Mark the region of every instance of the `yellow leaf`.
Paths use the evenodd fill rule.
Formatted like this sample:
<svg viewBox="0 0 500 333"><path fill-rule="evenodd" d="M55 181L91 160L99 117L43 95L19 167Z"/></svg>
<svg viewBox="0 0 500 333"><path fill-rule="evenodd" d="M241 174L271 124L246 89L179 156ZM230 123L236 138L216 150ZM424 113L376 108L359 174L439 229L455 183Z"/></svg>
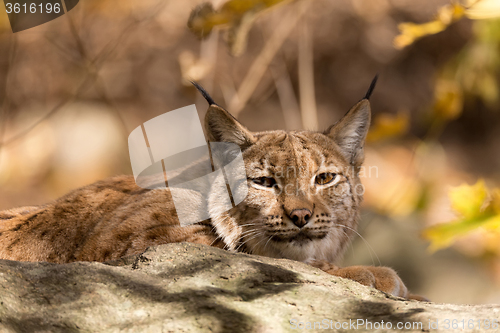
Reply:
<svg viewBox="0 0 500 333"><path fill-rule="evenodd" d="M409 127L409 114L406 112L398 112L398 115L386 114L388 113L381 114L375 118L374 123L367 136L367 142L375 142L390 138L396 137L406 133Z"/></svg>
<svg viewBox="0 0 500 333"><path fill-rule="evenodd" d="M491 202L487 200L488 195L486 187L483 180L479 180L475 185L471 186L465 184L455 188L450 191L449 195L453 209L464 217L460 220L431 227L423 231L422 236L431 242L429 249L433 252L451 245L457 237L464 235L475 229L482 228L491 232L492 230L496 232L500 231L500 189L493 190Z"/></svg>
<svg viewBox="0 0 500 333"><path fill-rule="evenodd" d="M222 11L234 14L241 14L251 10L260 10L268 8L273 6L283 1L284 0L229 0L222 6L221 11Z"/></svg>
<svg viewBox="0 0 500 333"><path fill-rule="evenodd" d="M442 80L438 80L435 87L435 99L434 103L433 108L434 113L441 119L447 120L451 120L456 118L462 113L463 105L463 91L457 83L453 81Z"/></svg>
<svg viewBox="0 0 500 333"><path fill-rule="evenodd" d="M196 35L201 38L204 38L209 35L213 28L215 26L229 23L230 19L229 17L220 14L216 12L210 2L206 2L193 9L191 13L187 24L189 29Z"/></svg>
<svg viewBox="0 0 500 333"><path fill-rule="evenodd" d="M438 12L435 20L421 24L410 23L408 22L399 24L398 27L400 31L400 35L396 36L393 42L396 48L401 49L413 43L418 39L424 36L438 33L446 29L450 24L463 17L465 13L465 8L459 4L450 4L440 8Z"/></svg>
<svg viewBox="0 0 500 333"><path fill-rule="evenodd" d="M452 4L445 6L441 7L438 12L438 20L440 21L447 26L464 16L466 8L462 5L457 3L452 3Z"/></svg>
<svg viewBox="0 0 500 333"><path fill-rule="evenodd" d="M442 224L428 228L422 232L422 236L431 242L429 249L432 252L448 247L460 236L464 235L471 231L481 227L488 229L496 229L500 228L500 216L498 215L486 214L477 218L466 219L458 221Z"/></svg>
<svg viewBox="0 0 500 333"><path fill-rule="evenodd" d="M481 215L481 209L484 208L485 200L487 196L487 190L485 184L483 180L479 180L476 184L472 186L465 184L450 190L449 195L451 201L451 205L453 209L464 217L469 219L476 218Z"/></svg>
<svg viewBox="0 0 500 333"><path fill-rule="evenodd" d="M200 38L208 36L214 27L228 24L234 28L234 27L238 26L247 15L253 15L281 3L286 2L290 0L229 0L218 10L214 9L211 3L207 2L200 5L192 11L188 23L189 29ZM249 27L245 26L246 30Z"/></svg>
<svg viewBox="0 0 500 333"><path fill-rule="evenodd" d="M487 19L500 17L500 0L469 0L468 3L467 9L465 10L465 14L468 18L473 19Z"/></svg>
<svg viewBox="0 0 500 333"><path fill-rule="evenodd" d="M429 250L431 252L435 252L441 249L451 246L454 241L456 237L456 232L449 231L448 224L440 225L433 227L427 229L422 232L422 237L430 241Z"/></svg>
<svg viewBox="0 0 500 333"><path fill-rule="evenodd" d="M400 31L400 35L396 36L394 40L394 44L396 48L401 49L413 43L418 39L426 35L435 34L444 30L447 26L440 21L438 20L425 23L421 24L409 23L410 22L398 24L398 28Z"/></svg>

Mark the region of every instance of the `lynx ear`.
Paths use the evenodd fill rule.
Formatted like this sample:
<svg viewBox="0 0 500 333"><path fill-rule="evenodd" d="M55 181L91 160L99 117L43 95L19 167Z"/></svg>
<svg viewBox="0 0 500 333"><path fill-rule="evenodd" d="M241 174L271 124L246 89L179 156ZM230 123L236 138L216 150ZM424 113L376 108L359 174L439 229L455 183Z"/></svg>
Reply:
<svg viewBox="0 0 500 333"><path fill-rule="evenodd" d="M256 140L252 133L240 123L227 111L215 103L209 94L198 84L192 81L191 83L197 88L210 105L205 117L205 126L209 140L212 142L230 142L236 144L242 148L242 150L253 144Z"/></svg>
<svg viewBox="0 0 500 333"><path fill-rule="evenodd" d="M242 125L228 112L216 104L211 104L208 110L205 119L205 127L209 137L209 141L214 142L229 142L234 143L241 147L242 150L247 148L254 143L256 140L252 133Z"/></svg>
<svg viewBox="0 0 500 333"><path fill-rule="evenodd" d="M370 125L371 115L371 109L369 100L374 89L378 79L378 75L376 75L372 81L364 98L350 109L342 119L327 129L324 133L335 141L341 149L345 157L352 166L360 167L364 160L364 145L367 133Z"/></svg>
<svg viewBox="0 0 500 333"><path fill-rule="evenodd" d="M363 99L351 108L345 116L339 121L328 129L325 133L337 143L346 159L354 166L361 166L364 160L364 144L370 123L371 114L370 103L367 99Z"/></svg>

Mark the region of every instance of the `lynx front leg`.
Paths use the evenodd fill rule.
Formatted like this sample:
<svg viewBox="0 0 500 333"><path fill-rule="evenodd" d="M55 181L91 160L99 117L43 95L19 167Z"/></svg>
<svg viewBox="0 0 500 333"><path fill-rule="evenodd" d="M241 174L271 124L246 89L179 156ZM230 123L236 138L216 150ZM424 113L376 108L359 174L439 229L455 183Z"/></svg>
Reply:
<svg viewBox="0 0 500 333"><path fill-rule="evenodd" d="M344 268L340 268L325 261L314 261L310 264L332 275L350 279L367 286L372 287L395 296L423 301L427 301L427 299L423 297L409 294L408 290L398 275L393 269L386 267L362 266L352 266Z"/></svg>

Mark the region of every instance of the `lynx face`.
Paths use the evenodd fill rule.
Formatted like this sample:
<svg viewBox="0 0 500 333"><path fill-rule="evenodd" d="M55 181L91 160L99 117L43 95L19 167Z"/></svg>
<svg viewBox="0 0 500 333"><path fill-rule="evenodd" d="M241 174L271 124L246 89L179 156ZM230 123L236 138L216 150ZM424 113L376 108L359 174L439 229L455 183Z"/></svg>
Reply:
<svg viewBox="0 0 500 333"><path fill-rule="evenodd" d="M212 224L229 248L267 256L286 258L302 261L321 260L333 262L339 259L356 229L359 206L362 200L363 189L357 174L363 160L363 144L370 121L370 107L367 99L363 99L349 111L343 119L323 133L307 131L293 132L277 131L253 133L242 126L223 109L214 104L210 106L206 119L206 125L211 141L223 141L237 143L242 148L248 181L249 192L247 198L235 208L213 219ZM217 211L217 199L212 201L212 211Z"/></svg>
<svg viewBox="0 0 500 333"><path fill-rule="evenodd" d="M47 205L19 209L0 213L0 258L16 260L61 262L82 261L105 261L139 253L150 246L174 242L193 242L221 247L230 250L309 262L316 260L332 263L339 259L356 229L358 213L363 191L358 175L363 159L363 144L370 122L370 106L367 98L360 101L336 124L323 133L307 131L294 132L276 131L253 133L244 127L224 109L220 107L202 90L210 105L205 120L209 141L236 143L243 153L248 185L248 194L245 200L229 211L221 203L223 187L213 186L207 200L210 219L191 225L181 226L172 199L171 192L163 189L147 190L138 187L130 176L112 178L75 190ZM190 191L188 198L195 198Z"/></svg>

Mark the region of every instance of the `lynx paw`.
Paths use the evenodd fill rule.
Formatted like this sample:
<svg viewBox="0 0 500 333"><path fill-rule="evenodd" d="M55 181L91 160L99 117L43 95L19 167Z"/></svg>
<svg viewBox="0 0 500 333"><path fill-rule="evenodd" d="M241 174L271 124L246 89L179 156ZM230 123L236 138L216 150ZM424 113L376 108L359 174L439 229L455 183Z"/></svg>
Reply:
<svg viewBox="0 0 500 333"><path fill-rule="evenodd" d="M328 273L337 276L350 279L367 286L372 287L395 296L406 298L412 298L413 295L409 295L407 288L394 270L390 268L386 267L360 266L352 266L344 268L340 268L324 261L314 261L310 264L315 267L319 268Z"/></svg>

